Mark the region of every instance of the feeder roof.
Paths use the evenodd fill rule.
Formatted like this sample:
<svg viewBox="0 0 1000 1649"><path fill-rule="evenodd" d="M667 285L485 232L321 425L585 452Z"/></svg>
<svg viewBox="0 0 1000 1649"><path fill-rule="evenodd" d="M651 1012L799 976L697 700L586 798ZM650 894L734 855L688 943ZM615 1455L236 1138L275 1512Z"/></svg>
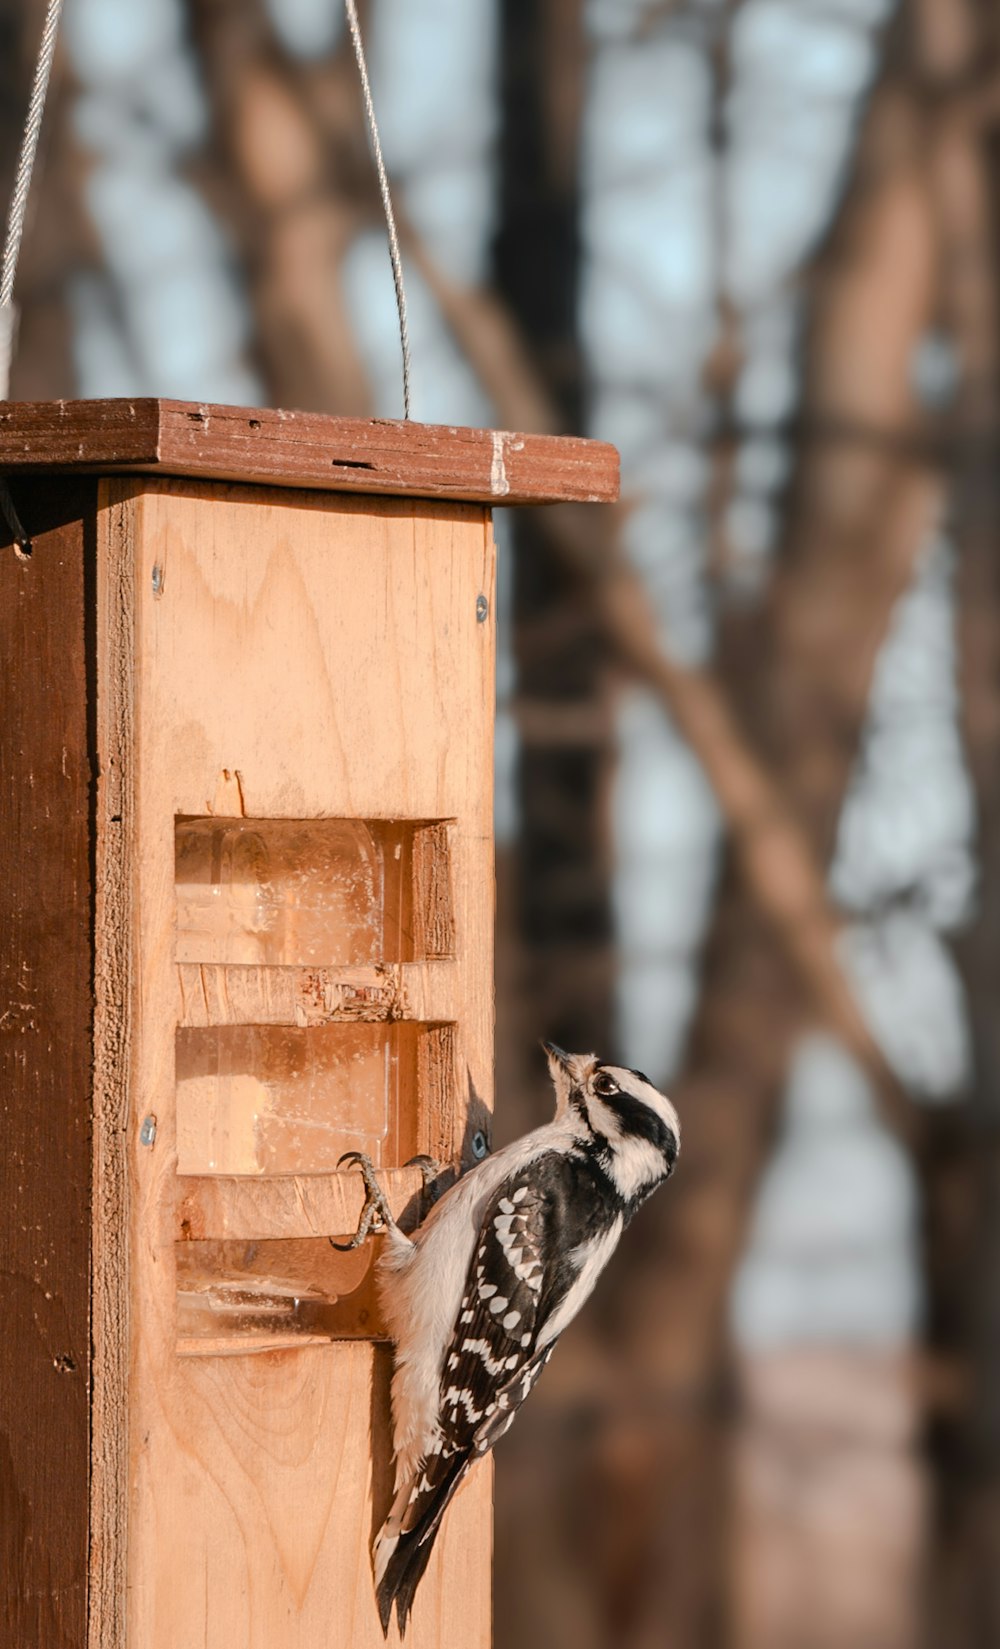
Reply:
<svg viewBox="0 0 1000 1649"><path fill-rule="evenodd" d="M377 419L342 418L318 413L200 404L153 398L5 403L0 408L0 475L47 472L146 473L361 493L472 501L495 505L614 501L618 497L619 468L616 448L595 440Z"/></svg>

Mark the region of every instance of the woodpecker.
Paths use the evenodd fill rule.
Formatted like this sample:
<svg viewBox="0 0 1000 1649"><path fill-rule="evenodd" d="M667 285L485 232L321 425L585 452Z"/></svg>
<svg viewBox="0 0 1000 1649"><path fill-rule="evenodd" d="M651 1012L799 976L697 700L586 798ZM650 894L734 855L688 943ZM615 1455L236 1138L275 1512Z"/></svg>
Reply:
<svg viewBox="0 0 1000 1649"><path fill-rule="evenodd" d="M373 1547L376 1594L383 1631L387 1634L394 1602L402 1635L446 1508L467 1472L505 1434L553 1351L557 1339L590 1295L634 1212L675 1167L681 1131L675 1109L642 1072L603 1063L593 1054L572 1055L544 1043L556 1096L555 1118L472 1167L441 1199L411 1238L398 1229L367 1157L351 1152L365 1179L366 1200L355 1244L377 1224L387 1233L377 1272L380 1300L396 1352L392 1394L395 1465L395 1499Z"/></svg>

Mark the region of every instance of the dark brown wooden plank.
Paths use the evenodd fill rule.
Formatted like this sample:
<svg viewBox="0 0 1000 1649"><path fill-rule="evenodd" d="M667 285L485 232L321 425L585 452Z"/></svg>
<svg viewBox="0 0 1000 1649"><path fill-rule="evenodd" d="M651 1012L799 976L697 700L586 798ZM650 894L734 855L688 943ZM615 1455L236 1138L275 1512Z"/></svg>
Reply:
<svg viewBox="0 0 1000 1649"><path fill-rule="evenodd" d="M91 1005L90 752L85 610L88 602L87 548L96 484L48 478L17 483L15 501L30 526L35 551L29 561L17 558L5 528L0 528L0 1061L0 1293L3 1315L0 1357L0 1638L18 1649L85 1649L87 1630L90 1333L89 1326Z"/></svg>
<svg viewBox="0 0 1000 1649"><path fill-rule="evenodd" d="M434 497L507 505L568 501L611 502L619 495L618 453L609 444L581 439L368 419L347 419L312 413L188 404L174 401L144 399L10 404L0 409L0 471L27 473L53 469L101 472L157 473L353 492Z"/></svg>

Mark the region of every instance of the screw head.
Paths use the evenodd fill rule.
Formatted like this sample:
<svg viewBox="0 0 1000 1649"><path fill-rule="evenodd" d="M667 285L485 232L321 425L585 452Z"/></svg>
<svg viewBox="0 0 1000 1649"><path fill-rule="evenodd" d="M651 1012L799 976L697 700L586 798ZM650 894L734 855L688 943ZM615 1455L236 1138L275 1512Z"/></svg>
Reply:
<svg viewBox="0 0 1000 1649"><path fill-rule="evenodd" d="M164 573L161 565L158 563L153 566L151 578L152 588L154 596L158 596L162 593L164 578Z"/></svg>
<svg viewBox="0 0 1000 1649"><path fill-rule="evenodd" d="M476 1160L482 1160L488 1153L488 1143L484 1131L478 1130L473 1135L471 1145L472 1153Z"/></svg>
<svg viewBox="0 0 1000 1649"><path fill-rule="evenodd" d="M476 605L476 618L478 623L484 623L489 615L489 603L486 595L481 593L477 596Z"/></svg>

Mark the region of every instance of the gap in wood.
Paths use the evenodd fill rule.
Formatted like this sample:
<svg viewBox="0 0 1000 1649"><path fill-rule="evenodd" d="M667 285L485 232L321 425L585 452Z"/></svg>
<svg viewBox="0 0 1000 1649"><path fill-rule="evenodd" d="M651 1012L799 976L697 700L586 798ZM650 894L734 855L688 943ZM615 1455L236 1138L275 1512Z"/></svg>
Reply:
<svg viewBox="0 0 1000 1649"><path fill-rule="evenodd" d="M453 1058L446 1028L417 1023L345 1023L312 1026L238 1025L178 1028L176 1035L177 1132L178 1172L187 1175L300 1175L333 1173L345 1151L365 1151L377 1166L400 1166L421 1148L420 1111L452 1097Z"/></svg>
<svg viewBox="0 0 1000 1649"><path fill-rule="evenodd" d="M188 1355L215 1355L349 1339L385 1338L375 1287L375 1265L380 1241L369 1241L353 1253L338 1253L324 1237L247 1241L187 1240L176 1243L178 1351Z"/></svg>
<svg viewBox="0 0 1000 1649"><path fill-rule="evenodd" d="M444 1135L440 1120L454 1103L455 1026L410 1019L406 993L390 973L425 960L435 965L455 954L449 821L184 817L175 820L176 953L184 1000L197 995L202 1024L179 1024L175 1033L177 1172L193 1177L333 1175L344 1152L364 1151L378 1167L396 1167ZM376 1337L379 1332L368 1245L359 1255L339 1256L322 1237L258 1240L183 1240L177 1243L177 1332L180 1351L212 1355L248 1343L254 1350L335 1338ZM318 984L324 970L342 969L334 992L326 976L319 1022L311 1022L296 996L297 1023L233 1022L235 1011L255 1000L259 1012L282 1014L289 981L298 969Z"/></svg>
<svg viewBox="0 0 1000 1649"><path fill-rule="evenodd" d="M448 825L445 821L226 818L178 817L175 827L177 910L176 960L180 963L330 966L442 958L454 954L454 929Z"/></svg>

